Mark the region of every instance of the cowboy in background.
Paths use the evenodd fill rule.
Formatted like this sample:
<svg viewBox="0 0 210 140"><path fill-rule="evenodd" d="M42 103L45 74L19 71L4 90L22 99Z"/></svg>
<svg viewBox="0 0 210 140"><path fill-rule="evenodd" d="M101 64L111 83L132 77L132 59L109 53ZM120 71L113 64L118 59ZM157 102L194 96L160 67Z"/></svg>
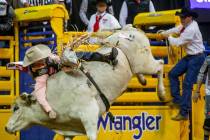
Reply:
<svg viewBox="0 0 210 140"><path fill-rule="evenodd" d="M97 4L97 0L82 0L82 2L80 8L79 15L82 21L86 27L89 25L91 16L97 12L97 9L95 5ZM107 12L113 15L114 15L112 4L112 1L110 0L106 0L107 6Z"/></svg>
<svg viewBox="0 0 210 140"><path fill-rule="evenodd" d="M97 0L96 6L97 8L97 12L91 16L88 26L88 30L86 31L90 32L94 32L108 30L120 29L121 27L119 23L116 18L112 15L108 13L107 12L108 4L107 0Z"/></svg>
<svg viewBox="0 0 210 140"><path fill-rule="evenodd" d="M169 73L169 75L171 94L173 98L172 102L168 105L175 107L173 106L180 108L180 110L177 116L173 117L172 120L178 121L183 120L187 120L188 118L189 112L191 109L191 98L193 85L196 81L197 76L199 72L200 68L204 61L205 57L204 53L203 53L205 48L203 44L202 34L201 33L198 24L194 19L198 17L198 14L187 8L183 8L180 12L176 12L176 16L180 16L182 25L179 26L168 30L164 32L161 34L167 38L168 38L170 45L179 47L183 47L185 50L187 55L181 59ZM182 94L180 94L180 85L179 76L182 76L184 73L185 75L182 87ZM177 38L173 37L172 34L178 34L181 35Z"/></svg>

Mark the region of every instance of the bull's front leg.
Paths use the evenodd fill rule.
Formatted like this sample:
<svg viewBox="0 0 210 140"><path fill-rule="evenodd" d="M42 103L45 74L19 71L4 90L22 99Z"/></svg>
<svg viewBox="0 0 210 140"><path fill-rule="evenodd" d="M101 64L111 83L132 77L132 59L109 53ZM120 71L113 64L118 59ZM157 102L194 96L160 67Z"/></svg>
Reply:
<svg viewBox="0 0 210 140"><path fill-rule="evenodd" d="M137 73L139 77L140 78L138 78L140 82L143 81L144 81L144 79L143 75L142 75L138 73L142 73L150 75L157 74L158 81L157 86L157 91L158 97L160 101L165 101L165 90L163 80L163 76L164 70L163 72L164 61L162 60L155 60L151 55L151 58L147 60L149 61L146 63L145 64L143 69L144 69L143 73L142 71Z"/></svg>
<svg viewBox="0 0 210 140"><path fill-rule="evenodd" d="M165 99L165 90L163 80L163 76L164 72L163 67L164 63L163 60L158 60L159 62L158 61L159 65L158 72L157 71L158 79L158 85L157 90L158 96L160 100L160 101L164 101Z"/></svg>
<svg viewBox="0 0 210 140"><path fill-rule="evenodd" d="M94 98L94 101L87 106L81 110L80 114L80 118L83 124L86 131L87 136L89 140L97 140L97 127L99 112L99 106L96 100Z"/></svg>

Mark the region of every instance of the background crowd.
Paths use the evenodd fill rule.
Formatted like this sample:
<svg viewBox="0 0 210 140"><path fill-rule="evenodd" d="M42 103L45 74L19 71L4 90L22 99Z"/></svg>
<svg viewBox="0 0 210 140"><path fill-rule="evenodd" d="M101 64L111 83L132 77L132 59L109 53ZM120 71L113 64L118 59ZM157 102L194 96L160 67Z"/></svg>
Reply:
<svg viewBox="0 0 210 140"><path fill-rule="evenodd" d="M57 3L64 4L70 15L69 28L69 30L75 30L75 26L79 31L82 31L86 30L91 16L92 15L96 12L96 0L7 0L7 1L13 8L14 9L24 7L42 5L53 3ZM132 19L136 14L138 12L150 12L162 10L166 10L180 8L184 5L184 2L180 0L177 1L175 0L170 1L164 0L161 1L162 4L160 4L159 0L152 1L150 0L107 0L108 4L108 9L107 11L115 17L123 27L129 21L130 23ZM141 8L137 8L139 4ZM128 19L126 18L129 17Z"/></svg>
<svg viewBox="0 0 210 140"><path fill-rule="evenodd" d="M7 1L14 9L26 6L35 5L42 5L49 2L50 3L52 2L59 3L59 2L64 4L70 14L70 19L68 23L68 30L76 30L83 31L87 29L87 24L90 17L94 12L96 9L95 4L96 0L7 0ZM149 5L149 11L161 11L165 10L178 9L189 4L188 0L159 0L151 0L152 4ZM122 8L126 6L125 1L127 0L111 0L109 8L109 12L114 15L114 17L118 20L120 24L123 24L122 17L120 20L120 14L123 15L123 12L120 10L126 11L126 8ZM204 22L203 23L202 19L207 19L205 14L199 14L199 18L198 19L200 28L204 38L204 40L209 42L210 35L209 25L206 21ZM197 9L199 10L198 11L204 12L205 11ZM86 17L84 13L86 9ZM27 3L32 3L29 5L30 4L27 5ZM132 0L130 1L134 1L136 0ZM25 1L25 6L24 4ZM126 14L125 12L124 15Z"/></svg>

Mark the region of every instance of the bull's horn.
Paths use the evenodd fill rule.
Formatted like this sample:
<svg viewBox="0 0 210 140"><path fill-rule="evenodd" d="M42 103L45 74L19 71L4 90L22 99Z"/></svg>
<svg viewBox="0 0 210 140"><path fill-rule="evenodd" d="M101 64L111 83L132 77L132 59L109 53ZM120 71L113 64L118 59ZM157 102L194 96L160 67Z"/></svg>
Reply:
<svg viewBox="0 0 210 140"><path fill-rule="evenodd" d="M26 100L28 96L29 95L25 92L23 92L20 96L20 97L22 100Z"/></svg>
<svg viewBox="0 0 210 140"><path fill-rule="evenodd" d="M28 95L28 99L29 99L31 103L35 103L36 101L36 100L35 96L34 96L30 94Z"/></svg>

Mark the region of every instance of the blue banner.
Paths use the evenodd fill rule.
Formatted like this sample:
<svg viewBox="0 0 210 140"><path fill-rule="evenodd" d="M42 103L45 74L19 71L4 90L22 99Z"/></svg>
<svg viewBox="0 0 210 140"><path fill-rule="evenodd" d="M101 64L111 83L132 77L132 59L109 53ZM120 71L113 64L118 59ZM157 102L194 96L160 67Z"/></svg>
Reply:
<svg viewBox="0 0 210 140"><path fill-rule="evenodd" d="M199 8L210 9L210 0L190 0L190 4L192 9L197 8Z"/></svg>

